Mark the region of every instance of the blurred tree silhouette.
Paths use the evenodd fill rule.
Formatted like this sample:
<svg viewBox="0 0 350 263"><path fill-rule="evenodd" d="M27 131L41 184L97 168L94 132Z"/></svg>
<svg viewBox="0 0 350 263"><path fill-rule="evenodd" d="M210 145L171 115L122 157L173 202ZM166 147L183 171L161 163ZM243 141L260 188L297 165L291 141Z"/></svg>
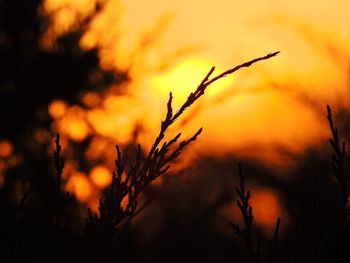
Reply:
<svg viewBox="0 0 350 263"><path fill-rule="evenodd" d="M97 5L94 13L82 22L77 30L61 37L57 42L58 48L52 51L45 50L40 47L40 37L47 23L46 19L38 15L38 11L41 1L37 0L14 0L3 2L0 18L0 54L1 58L0 67L1 72L0 81L0 116L3 124L0 133L0 137L8 138L14 141L18 138L19 133L31 123L35 117L40 120L44 119L36 113L38 106L45 107L48 101L54 98L61 98L71 102L76 100L77 93L83 89L92 89L97 88L88 82L87 76L93 71L101 71L104 80L99 87L103 87L113 82L119 82L127 79L127 74L123 72L102 72L98 65L98 59L96 50L82 51L78 44L80 38L91 18L99 12L101 7Z"/></svg>
<svg viewBox="0 0 350 263"><path fill-rule="evenodd" d="M0 191L3 196L1 200L6 207L6 202L13 202L30 189L31 193L31 198L41 203L45 209L50 207L50 188L53 184L53 178L49 176L38 176L47 174L53 168L51 156L47 156L47 145L34 145L34 132L39 128L50 130L49 126L51 121L47 111L47 105L51 100L59 98L71 103L78 102L79 91L101 89L112 84L128 80L128 72L104 71L100 68L96 49L84 51L79 48L79 40L90 21L103 7L97 4L94 12L82 22L76 30L60 37L57 41L55 49L49 50L42 48L40 41L43 32L48 24L48 18L39 15L39 10L42 0L12 0L10 1L1 1L0 16L0 116L1 120L0 131L0 140L10 140L14 145L14 150L20 155L21 164L6 171L6 179L5 184ZM98 85L89 82L89 74L98 72L101 77Z"/></svg>
<svg viewBox="0 0 350 263"><path fill-rule="evenodd" d="M81 90L89 90L102 89L114 83L120 83L129 80L128 72L103 71L99 66L97 50L82 51L79 47L79 40L93 17L98 14L103 6L97 5L94 12L81 23L74 31L60 37L54 50L43 49L40 44L40 39L49 21L37 14L42 1L38 0L0 0L0 115L1 119L0 132L0 139L10 140L22 157L21 165L8 171L5 183L0 190L0 262L36 261L41 262L81 262L80 258L90 259L83 255L87 246L82 238L83 234L76 230L83 227L76 203L57 190L61 184L57 179L62 171L57 168L57 174L47 172L54 167L53 157L48 155L45 147L29 148L27 139L32 137L34 130L39 127L49 129L50 119L46 112L46 106L50 100L60 98L71 103L79 103L77 96ZM233 200L233 192L229 183L218 189L217 199L211 202L205 200L216 191L211 182L224 184L224 180L214 176L219 170L230 178L231 163L236 162L235 157L227 157L220 160L204 159L198 162L196 173L204 173L203 177L198 176L186 185L167 185L158 191L158 205L165 210L146 217L145 228L151 228L163 219L165 223L158 236L142 249L133 243L136 239L132 229L123 229L121 241L117 241L105 257L114 260L125 258L145 262L143 255L152 262L172 262L169 255L179 258L184 262L206 262L231 261L240 259L240 246L235 247L231 238L225 234L213 223L221 207ZM294 173L299 175L298 180L282 182L276 180L276 176L264 166L252 161L244 166L253 179L263 185L271 185L285 193L285 203L294 226L282 233L296 238L286 241L282 234L278 250L285 257L280 257L282 262L287 259L291 262L313 262L318 255L318 261L331 262L336 258L338 263L350 258L347 248L350 242L348 207L346 205L347 217L339 225L333 217L337 212L337 187L329 176L328 156L324 154L324 144L315 149L311 149L299 158L298 166L286 175ZM102 77L98 86L89 82L88 75L97 71ZM336 226L323 244L317 244L332 223ZM56 162L61 161L56 144ZM343 204L348 197L348 191L344 191ZM229 219L223 223L229 230ZM96 215L92 218L99 223L100 218ZM189 169L183 173L191 174L194 170ZM320 182L314 183L314 173ZM135 246L140 253L134 253ZM110 199L111 208L114 200Z"/></svg>

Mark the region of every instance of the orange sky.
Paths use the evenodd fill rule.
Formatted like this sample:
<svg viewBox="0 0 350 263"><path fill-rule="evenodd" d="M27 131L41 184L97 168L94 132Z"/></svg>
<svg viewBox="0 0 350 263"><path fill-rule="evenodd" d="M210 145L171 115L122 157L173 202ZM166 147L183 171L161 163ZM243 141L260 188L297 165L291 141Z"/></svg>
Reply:
<svg viewBox="0 0 350 263"><path fill-rule="evenodd" d="M163 115L166 98L170 89L175 95L177 106L197 84L213 64L223 70L249 59L280 49L282 53L276 58L262 63L212 86L207 95L202 101L195 118L184 129L189 132L203 126L204 132L196 147L203 149L215 147L217 152L239 152L244 155L254 155L260 148L265 150L264 154L274 161L276 145L286 147L294 154L325 138L328 133L324 116L326 102L334 106L347 105L347 61L350 47L349 43L350 33L347 24L350 5L348 1L309 1L305 3L286 1L231 1L227 0L209 1L119 1L107 0L104 10L93 20L81 41L82 48L99 47L101 67L110 68L130 68L134 82L129 87L131 96L120 98L104 98L116 106L93 110L87 113L87 121L96 124L94 128L105 136L114 136L116 130L122 130L116 141L128 142L136 124L142 120L146 130L140 139L150 143ZM52 25L47 32L58 35L74 27L80 19L93 10L93 5L97 0L62 1L46 0L43 6L43 13L51 14ZM73 136L79 139L80 133L76 132ZM80 120L76 127L85 125Z"/></svg>
<svg viewBox="0 0 350 263"><path fill-rule="evenodd" d="M149 147L165 114L168 91L174 92L174 105L179 105L201 80L214 64L217 68L216 73L272 51L282 51L278 56L243 70L218 82L209 88L208 92L188 114L192 119L184 124L179 121L173 132L180 130L188 137L200 127L205 128L199 139L192 147L192 154L197 155L201 153L219 155L232 153L284 166L293 164L281 153L281 149L297 154L309 147L326 140L329 135L325 111L327 102L335 111L341 107L349 108L348 65L350 50L349 1L281 1L277 0L263 1L224 0L210 1L188 0L168 1L150 0L146 1L132 0L122 1L110 0L105 2L105 8L91 22L80 42L82 49L98 48L101 67L107 69L129 69L133 81L128 86L128 94L123 96L112 95L113 86L103 94L89 94L82 98L82 102L90 107L86 110L76 105L52 104L50 114L55 120L54 127L72 140L81 141L89 135L95 136L91 147L108 144L108 140L114 143L127 143L132 140L136 126L142 126L138 141ZM51 24L42 39L42 47L53 48L56 37L78 26L80 20L92 12L94 3L104 1L98 0L45 0L40 13L51 17Z"/></svg>

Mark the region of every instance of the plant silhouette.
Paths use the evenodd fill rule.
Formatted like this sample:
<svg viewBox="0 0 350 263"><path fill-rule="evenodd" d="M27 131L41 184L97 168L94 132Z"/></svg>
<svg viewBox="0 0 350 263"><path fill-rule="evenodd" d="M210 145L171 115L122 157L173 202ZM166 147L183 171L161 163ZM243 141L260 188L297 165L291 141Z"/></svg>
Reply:
<svg viewBox="0 0 350 263"><path fill-rule="evenodd" d="M278 52L254 59L216 75L214 66L178 109L173 109L173 96L170 92L165 108L164 118L149 150L140 143L132 154L124 149L132 146L116 146L115 172L111 175L112 183L101 195L98 212L90 210L75 199L74 195L66 191L63 173L67 163L62 153L64 141L58 133L54 141L53 156L48 156L46 148L38 145L30 150L27 142L37 128L50 126L50 120L42 117L39 109L55 98L75 103L77 93L86 87L89 91L98 89L86 79L93 72L100 76L99 88L127 82L130 78L129 72L117 72L100 69L97 50L84 51L79 48L79 40L90 19L101 11L102 6L97 4L91 16L86 18L76 30L57 39L57 53L42 49L39 44L43 25L49 21L37 15L41 0L0 0L0 114L2 122L0 129L0 138L12 141L16 150L22 153L23 165L6 171L4 183L0 182L0 262L105 262L120 261L143 262L350 262L349 187L348 157L346 144L348 127L346 121L350 114L345 110L345 118L341 118L341 112L334 115L329 105L325 115L330 131L330 140L317 148L309 149L298 157L300 161L293 172L301 175L297 180L285 182L276 179L275 172L251 160L235 156L226 156L221 158L205 157L171 177L171 166L181 157L186 157L188 148L203 136L201 127L188 138L183 138L181 132L169 139L167 135L176 122L181 122L184 113L203 96L211 84L241 69L276 56ZM282 215L276 218L274 231L266 235L256 219L256 210L250 201L255 193L255 188L250 188L250 183L278 189L283 195L289 218ZM239 217L221 216L222 207L233 203L239 209ZM157 188L151 184L160 176L169 182ZM232 176L232 164L239 163L238 177ZM0 167L6 161L0 156ZM219 179L217 174L224 174L223 179ZM305 131L305 137L310 135Z"/></svg>

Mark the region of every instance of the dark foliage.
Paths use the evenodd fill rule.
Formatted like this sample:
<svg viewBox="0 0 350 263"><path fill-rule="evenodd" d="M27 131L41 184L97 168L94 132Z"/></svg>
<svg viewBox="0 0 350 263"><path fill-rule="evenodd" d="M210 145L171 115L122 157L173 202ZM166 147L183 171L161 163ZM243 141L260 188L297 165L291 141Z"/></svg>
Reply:
<svg viewBox="0 0 350 263"><path fill-rule="evenodd" d="M81 234L81 220L73 211L78 205L67 193L62 191L62 172L64 168L64 162L61 156L60 136L58 134L55 141L56 148L54 154L54 160L56 175L52 178L48 178L41 182L33 185L33 189L40 193L42 185L45 185L45 194L39 195L43 200L36 204L32 202L21 218L18 218L18 210L24 210L24 198L21 199L19 206L15 208L14 216L3 218L11 227L4 228L1 243L1 248L4 261L39 260L54 262L71 261L95 261L103 262L111 259L119 249L115 247L118 238L117 234L121 223L127 219L131 219L137 212L137 198L153 180L168 172L170 165L190 143L196 140L203 129L199 129L191 138L179 142L181 132L169 140L165 140L165 134L168 128L190 107L204 94L207 87L216 81L242 68L250 66L259 61L269 59L279 53L275 52L239 65L220 74L210 79L215 69L214 66L209 72L195 90L174 114L172 104L173 97L170 92L165 120L161 122L160 130L148 154L143 158L143 152L139 144L135 159L126 170L126 164L118 145L117 148L116 173L113 174L112 185L107 191L104 198L100 199L99 214L94 214L89 210L85 223L84 230ZM13 210L8 200L3 203L8 206L9 211ZM15 244L19 239L23 242L22 247ZM4 197L11 187L5 187ZM123 201L127 197L127 204L123 207ZM28 194L33 196L33 191ZM26 224L22 224L25 220Z"/></svg>
<svg viewBox="0 0 350 263"><path fill-rule="evenodd" d="M96 50L82 51L78 45L81 36L92 17L100 12L102 6L96 5L94 13L85 19L77 30L61 37L57 42L58 52L52 52L42 49L39 44L43 26L47 21L36 14L41 0L0 0L0 117L3 124L0 129L0 139L10 139L23 155L23 165L8 172L5 185L0 189L0 262L109 262L116 261L149 262L350 262L349 185L348 157L346 151L347 127L340 126L339 132L328 105L327 113L331 134L330 142L332 157L331 163L323 146L308 150L303 156L296 156L298 167L288 173L300 174L304 177L294 181L283 182L276 180L276 172L249 160L244 160L245 174L239 164L238 179L233 181L229 171L239 158L227 157L217 160L203 158L196 163L198 176L193 176L194 167L178 173L179 178L184 173L192 177L184 184L167 184L155 191L150 184L161 175L168 181L169 167L189 145L197 139L202 130L200 129L187 139L181 140L181 133L170 139L165 139L169 127L204 94L208 86L214 82L242 68L275 56L278 52L244 63L213 77L214 66L176 112L172 107L172 93L169 97L165 118L150 150L146 153L139 144L133 159L129 160L124 152L116 145L117 157L111 187L107 189L100 201L98 214L88 211L84 218L79 211L83 208L69 193L65 192L62 179L64 160L61 154L60 136L56 137L53 158L47 156L44 150L33 152L26 147L26 141L36 127L48 127L51 120L38 118L38 110L54 98L60 98L70 102L76 102L76 95L83 87L94 90L98 88L89 82L87 76L96 71L102 76L99 88L129 80L128 72L111 72L100 70ZM285 218L277 218L274 233L267 239L254 221L254 208L250 203L252 193L248 190L246 174L261 185L272 186L284 193L286 206L292 221L288 229L284 228ZM239 185L236 189L237 206L242 217L242 224L224 222L232 235L223 234L214 223L220 207L233 201L231 183ZM142 224L144 232L162 222L157 234L146 245L138 243L138 232L134 231L132 223L142 211L150 214ZM158 194L158 198L141 204L141 193L148 197ZM162 214L152 211L152 201L163 208ZM229 179L220 181L214 175L219 171L226 174ZM26 186L21 193L14 193L18 184ZM221 182L219 193L215 193L214 185ZM210 202L207 197L215 194L217 198ZM54 166L54 174L47 173ZM333 175L329 176L331 168Z"/></svg>
<svg viewBox="0 0 350 263"><path fill-rule="evenodd" d="M209 72L198 86L195 92L191 93L183 104L176 113L173 112L172 103L173 97L171 92L169 95L169 99L167 103L167 112L165 120L161 122L160 130L147 156L142 159L142 150L140 145L138 145L136 156L124 178L125 164L120 149L116 145L117 155L117 160L115 161L116 171L113 175L111 188L107 191L105 198L100 200L99 210L99 214L94 214L89 210L88 217L86 221L86 235L88 246L88 251L98 251L98 255L101 250L105 251L106 247L110 247L109 242L115 233L119 224L124 220L134 215L137 207L137 197L150 183L168 171L172 162L180 155L183 149L196 140L202 131L202 127L190 138L182 141L176 146L182 133L179 133L174 137L168 141L163 141L167 130L185 111L203 95L207 87L216 81L244 67L248 67L259 61L268 59L278 54L278 51L242 64L224 72L216 77L209 79L215 70L214 66ZM128 198L125 207L123 207L123 199Z"/></svg>
<svg viewBox="0 0 350 263"><path fill-rule="evenodd" d="M250 262L255 263L261 262L262 258L261 243L261 237L259 233L255 241L253 235L253 221L254 223L253 209L249 202L250 200L251 194L249 190L245 190L245 178L242 172L241 164L239 164L238 167L239 180L240 184L238 188L236 188L236 192L238 196L237 206L240 210L244 225L243 229L237 224L230 222L231 226L235 234L243 240L248 251L249 255ZM278 239L278 235L280 224L280 219L278 216L276 223L275 229L272 242L269 253L269 257L267 262L274 262L275 258L275 253Z"/></svg>

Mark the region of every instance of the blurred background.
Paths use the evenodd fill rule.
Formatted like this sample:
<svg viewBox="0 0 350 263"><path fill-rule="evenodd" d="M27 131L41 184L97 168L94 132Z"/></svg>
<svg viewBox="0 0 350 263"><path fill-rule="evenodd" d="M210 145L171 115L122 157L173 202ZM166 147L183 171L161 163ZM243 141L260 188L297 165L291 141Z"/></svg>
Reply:
<svg viewBox="0 0 350 263"><path fill-rule="evenodd" d="M241 162L251 191L255 222L265 237L271 236L277 217L282 219L282 236L296 232L298 227L310 229L311 240L333 220L331 215L339 208L333 203L337 198L337 186L330 176L331 151L328 145L329 130L326 115L326 105L331 104L343 137L347 137L349 114L349 58L350 52L349 1L262 1L220 0L214 1L180 0L176 1L96 0L1 0L0 5L0 186L3 203L12 204L24 193L29 192L34 206L45 206L49 178L53 172L53 142L55 134L59 132L66 162L63 173L65 190L73 194L80 203L81 217L86 216L86 206L97 212L99 198L111 181L111 174L114 169L115 144L119 145L128 153L132 153L139 142L146 152L152 144L166 112L166 104L170 90L174 95L174 109L178 107L197 86L212 66L216 66L216 74L241 63L273 51L282 51L278 56L245 69L210 86L206 94L169 130L169 137L180 131L189 138L201 126L204 130L199 139L183 153L167 175L156 180L140 197L140 202L150 203L132 222L129 241L140 251L140 256L152 261L163 256L170 256L180 249L204 258L222 258L242 253L228 222L241 220L235 202L234 188L237 184L237 162ZM213 248L203 252L202 247Z"/></svg>

